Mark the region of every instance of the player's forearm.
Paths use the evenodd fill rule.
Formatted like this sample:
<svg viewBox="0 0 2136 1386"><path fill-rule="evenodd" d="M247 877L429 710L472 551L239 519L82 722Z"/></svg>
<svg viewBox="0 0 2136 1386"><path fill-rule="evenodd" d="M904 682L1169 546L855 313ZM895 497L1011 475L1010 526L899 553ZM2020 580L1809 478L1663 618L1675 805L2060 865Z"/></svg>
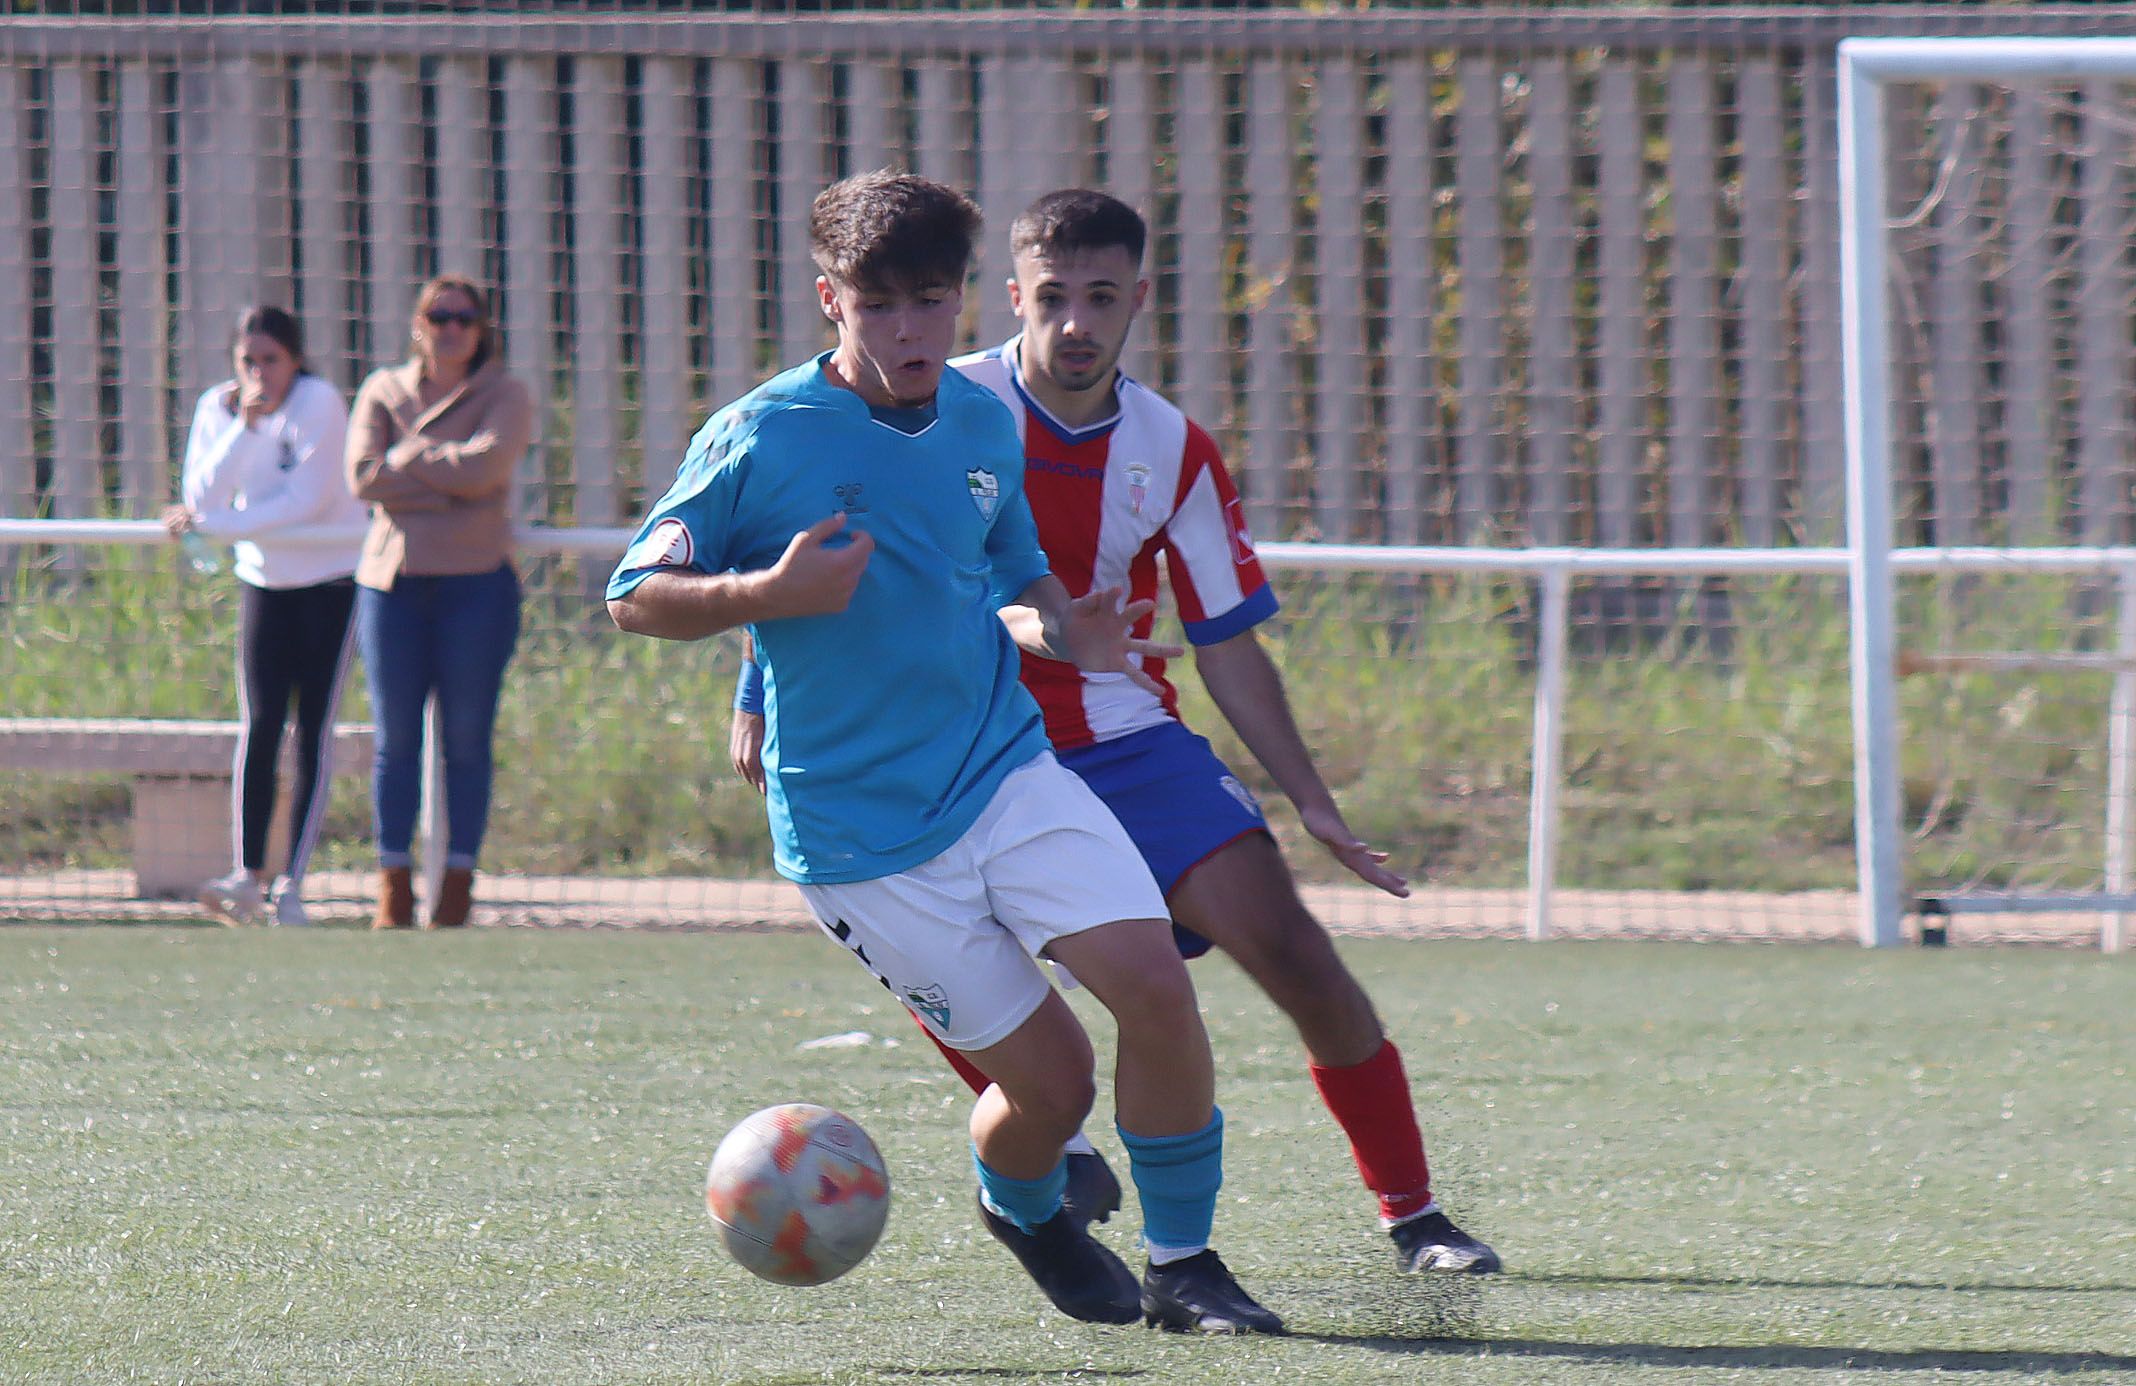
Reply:
<svg viewBox="0 0 2136 1386"><path fill-rule="evenodd" d="M1019 594L1014 604L1001 608L998 614L1014 642L1024 651L1038 657L1073 662L1072 656L1064 651L1060 637L1069 601L1067 591L1057 578L1049 574L1030 585Z"/></svg>
<svg viewBox="0 0 2136 1386"><path fill-rule="evenodd" d="M764 574L655 572L625 596L608 601L610 616L623 631L662 639L683 641L703 639L729 629L782 615L776 608Z"/></svg>
<svg viewBox="0 0 2136 1386"><path fill-rule="evenodd" d="M1021 650L1039 657L1056 658L1048 644L1043 617L1039 611L1029 605L1018 604L1002 607L997 613L1015 643Z"/></svg>
<svg viewBox="0 0 2136 1386"><path fill-rule="evenodd" d="M1197 665L1210 696L1244 744L1280 790L1297 808L1334 807L1333 799L1298 728L1279 673L1250 631L1229 641L1197 650Z"/></svg>

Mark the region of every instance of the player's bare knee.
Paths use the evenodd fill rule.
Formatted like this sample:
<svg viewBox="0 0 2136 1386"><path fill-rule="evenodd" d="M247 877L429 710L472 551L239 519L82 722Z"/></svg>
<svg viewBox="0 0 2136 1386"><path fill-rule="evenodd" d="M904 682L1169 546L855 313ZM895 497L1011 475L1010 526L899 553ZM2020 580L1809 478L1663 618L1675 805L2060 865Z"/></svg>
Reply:
<svg viewBox="0 0 2136 1386"><path fill-rule="evenodd" d="M1065 1064L1055 1069L1024 1076L1003 1089L1003 1094L1019 1121L1058 1130L1060 1139L1064 1141L1082 1126L1095 1103L1096 1087L1093 1074L1087 1067L1080 1070Z"/></svg>
<svg viewBox="0 0 2136 1386"><path fill-rule="evenodd" d="M1136 1008L1195 1011L1197 1003L1192 980L1184 961L1180 958L1167 938L1163 947L1137 960L1138 965L1113 982L1114 999L1107 1002L1115 1009Z"/></svg>
<svg viewBox="0 0 2136 1386"><path fill-rule="evenodd" d="M1155 969L1134 978L1132 984L1107 999L1123 1038L1142 1032L1169 1037L1199 1033L1202 1024L1195 989L1183 964Z"/></svg>

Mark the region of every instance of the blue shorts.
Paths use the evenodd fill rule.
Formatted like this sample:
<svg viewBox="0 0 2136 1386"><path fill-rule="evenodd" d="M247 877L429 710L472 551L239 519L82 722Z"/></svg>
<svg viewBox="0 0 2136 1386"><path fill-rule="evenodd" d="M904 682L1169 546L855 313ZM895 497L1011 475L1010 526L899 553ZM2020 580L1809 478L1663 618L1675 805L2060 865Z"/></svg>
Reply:
<svg viewBox="0 0 2136 1386"><path fill-rule="evenodd" d="M1268 830L1255 796L1214 753L1208 741L1177 722L1169 722L1116 739L1056 753L1059 761L1082 779L1116 815L1167 896L1192 869L1224 846L1250 833ZM1195 958L1210 950L1208 939L1175 924L1174 933L1183 957Z"/></svg>

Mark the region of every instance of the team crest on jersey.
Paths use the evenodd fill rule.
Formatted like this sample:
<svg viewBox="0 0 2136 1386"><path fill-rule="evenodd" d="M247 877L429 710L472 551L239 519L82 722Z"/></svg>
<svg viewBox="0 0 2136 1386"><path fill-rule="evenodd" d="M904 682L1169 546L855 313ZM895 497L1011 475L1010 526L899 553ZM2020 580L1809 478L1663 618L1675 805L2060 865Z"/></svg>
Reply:
<svg viewBox="0 0 2136 1386"><path fill-rule="evenodd" d="M999 484L997 476L992 471L981 468L967 470L966 475L969 495L983 519L989 522L993 521L999 502Z"/></svg>
<svg viewBox="0 0 2136 1386"><path fill-rule="evenodd" d="M694 555L694 544L689 531L682 521L673 517L662 519L626 553L623 567L627 570L650 568L689 566Z"/></svg>
<svg viewBox="0 0 2136 1386"><path fill-rule="evenodd" d="M1140 516L1147 498L1151 472L1149 467L1140 463L1131 463L1124 469L1132 514Z"/></svg>
<svg viewBox="0 0 2136 1386"><path fill-rule="evenodd" d="M904 989L904 998L911 1008L934 1022L937 1028L946 1030L950 1026L951 1008L946 992L938 985L930 984L924 987Z"/></svg>
<svg viewBox="0 0 2136 1386"><path fill-rule="evenodd" d="M1227 774L1220 777L1219 786L1250 813L1259 816L1262 811L1257 798L1249 788L1232 775Z"/></svg>

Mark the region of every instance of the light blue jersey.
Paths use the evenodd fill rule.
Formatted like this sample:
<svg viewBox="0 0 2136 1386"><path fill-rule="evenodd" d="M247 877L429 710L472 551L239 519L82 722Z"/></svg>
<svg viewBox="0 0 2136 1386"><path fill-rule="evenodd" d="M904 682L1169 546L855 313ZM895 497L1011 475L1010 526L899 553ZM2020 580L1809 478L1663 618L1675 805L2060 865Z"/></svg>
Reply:
<svg viewBox="0 0 2136 1386"><path fill-rule="evenodd" d="M766 621L750 627L765 680L767 804L779 872L797 881L824 885L877 878L913 867L947 850L981 814L1005 775L1048 748L1038 707L1019 682L1020 654L997 616L993 589L1016 594L1049 571L1025 497L1023 451L1011 414L992 393L952 371L943 374L933 420L913 432L880 419L858 395L831 382L822 368L827 355L777 376L714 415L692 442L675 484L650 513L608 585L609 598L621 597L662 567L711 573L767 570L799 532L840 510L877 545L848 607L841 614Z"/></svg>

